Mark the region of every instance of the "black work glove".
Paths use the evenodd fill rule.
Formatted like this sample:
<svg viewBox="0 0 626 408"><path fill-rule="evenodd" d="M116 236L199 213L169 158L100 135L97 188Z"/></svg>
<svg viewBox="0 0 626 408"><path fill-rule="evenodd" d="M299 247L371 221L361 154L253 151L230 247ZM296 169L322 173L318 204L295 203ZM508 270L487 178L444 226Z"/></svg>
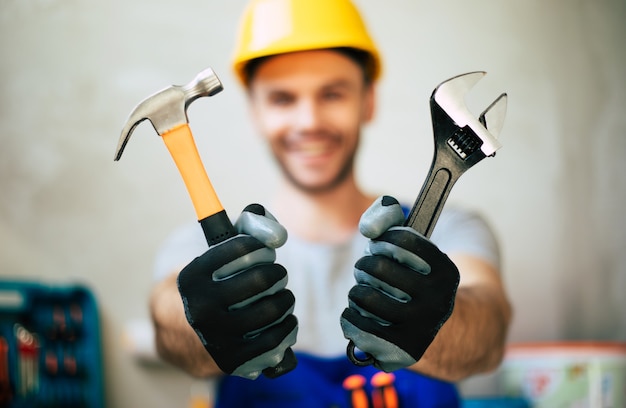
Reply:
<svg viewBox="0 0 626 408"><path fill-rule="evenodd" d="M287 275L285 268L275 262L275 249L283 245L287 238L287 232L263 206L257 204L246 207L235 224L238 235L209 248L204 254L193 261L182 270L178 277L178 288L182 298L187 319L220 369L226 373L254 380L267 368L274 367L283 359L285 352L292 353L290 348L296 341L297 321L293 313L295 301L293 294L286 289Z"/></svg>
<svg viewBox="0 0 626 408"><path fill-rule="evenodd" d="M356 264L354 273L357 283L349 292L349 306L341 315L341 325L346 338L353 341L357 348L371 355L375 360L376 367L387 372L410 366L419 360L434 338L438 331L451 314L459 281L459 273L454 263L429 240L409 227L403 227L404 217L401 207L396 199L383 195L362 216L359 226L361 233L371 239L365 254Z"/></svg>

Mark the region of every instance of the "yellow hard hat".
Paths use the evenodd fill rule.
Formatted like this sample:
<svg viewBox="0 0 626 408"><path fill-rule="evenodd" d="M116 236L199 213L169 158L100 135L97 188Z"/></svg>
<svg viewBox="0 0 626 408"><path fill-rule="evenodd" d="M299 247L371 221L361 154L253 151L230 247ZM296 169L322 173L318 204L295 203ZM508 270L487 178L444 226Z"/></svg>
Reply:
<svg viewBox="0 0 626 408"><path fill-rule="evenodd" d="M350 0L252 0L244 12L241 23L233 60L233 69L243 84L247 83L245 68L248 62L257 58L292 52L318 49L347 47L365 51L370 56L367 69L369 77L373 81L379 77L381 70L381 64L379 52L368 32L359 12Z"/></svg>

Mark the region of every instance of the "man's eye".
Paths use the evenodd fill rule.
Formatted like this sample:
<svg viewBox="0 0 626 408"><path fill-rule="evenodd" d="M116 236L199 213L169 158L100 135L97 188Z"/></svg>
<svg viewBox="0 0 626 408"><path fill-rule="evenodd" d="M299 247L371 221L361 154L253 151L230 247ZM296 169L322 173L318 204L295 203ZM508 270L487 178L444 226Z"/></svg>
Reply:
<svg viewBox="0 0 626 408"><path fill-rule="evenodd" d="M328 91L323 94L323 98L326 100L338 100L342 98L343 96L340 92Z"/></svg>
<svg viewBox="0 0 626 408"><path fill-rule="evenodd" d="M270 103L274 105L282 106L290 104L294 99L292 96L284 94L275 94L270 97Z"/></svg>

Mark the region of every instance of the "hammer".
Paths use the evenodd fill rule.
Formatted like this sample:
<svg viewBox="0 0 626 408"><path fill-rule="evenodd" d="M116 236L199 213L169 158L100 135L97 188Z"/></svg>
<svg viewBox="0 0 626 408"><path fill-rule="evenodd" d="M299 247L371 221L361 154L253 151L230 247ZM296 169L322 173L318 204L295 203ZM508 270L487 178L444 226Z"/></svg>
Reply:
<svg viewBox="0 0 626 408"><path fill-rule="evenodd" d="M223 90L222 83L210 67L201 72L189 83L182 86L172 85L148 97L138 104L130 114L122 131L115 155L115 162L120 159L134 129L144 120L149 120L166 145L182 177L191 199L207 242L210 247L238 234L219 200L202 163L188 123L187 108L192 102L201 97L212 96ZM276 377L294 368L297 362L290 347L285 353L283 360L276 366L265 369L262 373L271 378Z"/></svg>

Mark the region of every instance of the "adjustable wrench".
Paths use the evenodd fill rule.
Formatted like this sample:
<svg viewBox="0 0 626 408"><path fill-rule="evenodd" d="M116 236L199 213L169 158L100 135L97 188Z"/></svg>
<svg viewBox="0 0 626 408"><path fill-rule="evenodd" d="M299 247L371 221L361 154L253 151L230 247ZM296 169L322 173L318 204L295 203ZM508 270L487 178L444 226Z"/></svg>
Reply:
<svg viewBox="0 0 626 408"><path fill-rule="evenodd" d="M507 94L503 93L476 119L464 104L464 95L487 73L483 72L473 72L454 77L440 84L434 91L430 99L435 145L434 158L427 178L414 205L405 222L405 226L409 226L425 236L430 237L446 200L454 184L464 172L486 157L494 155L501 145L497 138L501 129L506 111Z"/></svg>
<svg viewBox="0 0 626 408"><path fill-rule="evenodd" d="M447 80L438 85L433 92L430 99L431 113L435 144L434 157L426 180L413 206L404 223L425 236L430 237L453 185L464 172L486 157L494 156L496 151L501 147L498 137L506 114L507 94L503 93L490 104L477 119L466 107L464 99L465 94L487 73L480 71L460 75ZM355 357L355 344L350 340L346 354L355 365L364 366L374 363L374 358L368 354L364 360Z"/></svg>
<svg viewBox="0 0 626 408"><path fill-rule="evenodd" d="M196 211L197 217L202 228L208 245L215 245L237 234L212 185L201 160L188 123L187 108L192 102L201 97L212 96L224 90L220 81L212 69L208 68L198 74L194 79L184 86L172 85L148 97L138 104L131 113L123 128L115 154L115 162L120 159L134 129L141 121L149 120L166 145L182 177ZM263 372L267 377L274 378L295 368L297 362L292 349L288 347L283 359L277 366L267 368Z"/></svg>

